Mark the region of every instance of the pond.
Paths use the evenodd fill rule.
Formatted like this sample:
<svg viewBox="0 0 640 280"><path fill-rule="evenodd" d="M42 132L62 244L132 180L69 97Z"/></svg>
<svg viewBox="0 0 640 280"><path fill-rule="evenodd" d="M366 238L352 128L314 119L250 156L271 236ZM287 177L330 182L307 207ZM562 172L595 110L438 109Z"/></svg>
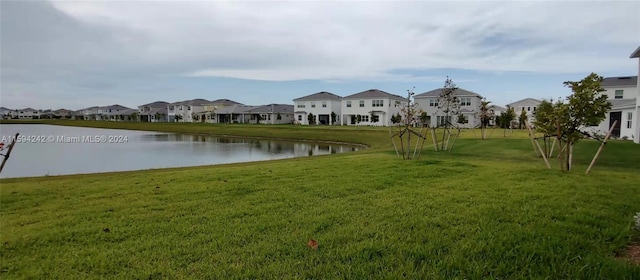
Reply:
<svg viewBox="0 0 640 280"><path fill-rule="evenodd" d="M90 128L32 124L1 124L0 129L0 141L4 140L6 148L16 132L20 133L19 139L1 173L0 178L4 178L93 173L207 165L259 161L340 153L362 150L357 146L257 139L229 138L209 136L187 135L157 132ZM5 148L0 154L7 154Z"/></svg>

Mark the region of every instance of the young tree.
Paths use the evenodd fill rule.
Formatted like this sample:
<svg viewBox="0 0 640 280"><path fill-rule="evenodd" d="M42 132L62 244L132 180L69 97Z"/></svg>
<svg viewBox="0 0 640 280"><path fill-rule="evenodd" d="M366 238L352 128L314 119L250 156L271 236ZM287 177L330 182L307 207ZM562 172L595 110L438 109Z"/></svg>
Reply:
<svg viewBox="0 0 640 280"><path fill-rule="evenodd" d="M551 146L550 139L555 136L556 130L554 111L554 105L553 101L542 100L535 113L535 118L534 123L536 130L543 133L544 145L545 150L544 153L547 158L551 155Z"/></svg>
<svg viewBox="0 0 640 280"><path fill-rule="evenodd" d="M262 121L262 116L259 114L257 114L256 117L256 124L260 124L261 119Z"/></svg>
<svg viewBox="0 0 640 280"><path fill-rule="evenodd" d="M182 115L175 115L175 121L178 122L183 119Z"/></svg>
<svg viewBox="0 0 640 280"><path fill-rule="evenodd" d="M520 114L519 119L519 127L517 128L521 129L525 128L525 123L528 119L527 113L526 112L523 108Z"/></svg>
<svg viewBox="0 0 640 280"><path fill-rule="evenodd" d="M331 123L330 123L331 125L335 124L337 116L337 114L336 113L332 111L331 114Z"/></svg>
<svg viewBox="0 0 640 280"><path fill-rule="evenodd" d="M444 115L444 121L442 125L444 127L443 134L442 143L441 141L442 147L440 147L444 150L446 145L445 141L447 133L451 134L450 133L450 128L452 127L451 118L452 116L456 116L460 114L460 101L456 94L457 87L451 79L447 76L444 86L438 98L438 108L440 112Z"/></svg>
<svg viewBox="0 0 640 280"><path fill-rule="evenodd" d="M277 112L276 119L276 120L280 121L282 118L281 114L279 113L281 112Z"/></svg>
<svg viewBox="0 0 640 280"><path fill-rule="evenodd" d="M373 110L370 114L370 121L373 123L377 123L378 119L375 117L378 117L374 114Z"/></svg>
<svg viewBox="0 0 640 280"><path fill-rule="evenodd" d="M486 129L489 125L490 122L493 117L494 119L494 113L493 109L490 108L490 101L486 101L486 97L481 101L480 110L480 116L479 114L481 125L481 139L486 139Z"/></svg>
<svg viewBox="0 0 640 280"><path fill-rule="evenodd" d="M308 118L308 124L311 125L315 125L315 116L311 113L309 113Z"/></svg>
<svg viewBox="0 0 640 280"><path fill-rule="evenodd" d="M427 113L426 112L422 112L420 115L420 121L422 122L423 126L427 126L428 125L429 117Z"/></svg>
<svg viewBox="0 0 640 280"><path fill-rule="evenodd" d="M589 134L580 130L583 128L596 125L606 118L606 112L611 109L611 104L607 100L607 95L599 93L606 91L600 87L603 78L595 73L592 73L580 81L567 81L562 84L572 89L572 94L568 96L566 101L559 100L551 105L551 109L547 103L535 116L550 123L541 124L537 129L542 130L547 134L552 134L556 136L561 162L561 169L569 171L572 167L572 159L573 145Z"/></svg>
<svg viewBox="0 0 640 280"><path fill-rule="evenodd" d="M131 114L131 120L134 121L138 121L138 114L139 116L138 112L135 112Z"/></svg>
<svg viewBox="0 0 640 280"><path fill-rule="evenodd" d="M463 114L459 114L457 117L457 123L461 124L465 124L469 122L468 121L466 117Z"/></svg>

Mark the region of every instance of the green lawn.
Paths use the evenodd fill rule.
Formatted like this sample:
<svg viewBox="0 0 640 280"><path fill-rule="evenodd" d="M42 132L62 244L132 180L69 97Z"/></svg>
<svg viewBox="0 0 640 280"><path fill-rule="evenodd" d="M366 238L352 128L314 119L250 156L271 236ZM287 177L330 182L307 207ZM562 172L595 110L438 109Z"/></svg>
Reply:
<svg viewBox="0 0 640 280"><path fill-rule="evenodd" d="M369 145L372 149L351 153L254 163L101 174L0 180L1 279L23 278L224 279L235 278L406 279L640 279L640 266L615 258L638 232L633 230L633 215L640 210L640 145L619 141L609 143L591 173L585 177L584 171L599 145L593 141L582 141L576 147L575 170L570 173L560 172L556 160L551 171L535 154L525 133L517 132L505 139L496 131L490 140L473 139L478 132L467 131L452 152L435 152L427 145L420 159L403 161L390 148L387 129L372 128L265 126L219 126L192 124L119 124L95 122L93 126L118 126L135 129L283 137L355 142ZM319 248L316 252L305 245L312 238L319 241Z"/></svg>

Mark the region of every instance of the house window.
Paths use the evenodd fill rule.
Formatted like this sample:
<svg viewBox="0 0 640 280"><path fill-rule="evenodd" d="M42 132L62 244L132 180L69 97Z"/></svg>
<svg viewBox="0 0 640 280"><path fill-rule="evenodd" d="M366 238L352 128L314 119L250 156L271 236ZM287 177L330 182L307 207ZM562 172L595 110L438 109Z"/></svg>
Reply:
<svg viewBox="0 0 640 280"><path fill-rule="evenodd" d="M623 96L624 91L622 90L615 90L614 100L615 99L623 99L623 98L624 94Z"/></svg>
<svg viewBox="0 0 640 280"><path fill-rule="evenodd" d="M527 107L527 111L531 111L531 107Z"/></svg>
<svg viewBox="0 0 640 280"><path fill-rule="evenodd" d="M377 115L373 115L372 118L372 122L374 122L374 123L379 121L379 116Z"/></svg>
<svg viewBox="0 0 640 280"><path fill-rule="evenodd" d="M440 126L446 125L447 123L451 123L451 116L446 117L444 116L437 116L437 125Z"/></svg>
<svg viewBox="0 0 640 280"><path fill-rule="evenodd" d="M169 106L169 110L172 111L174 110L174 106Z"/></svg>
<svg viewBox="0 0 640 280"><path fill-rule="evenodd" d="M298 115L298 121L302 121L302 115Z"/></svg>
<svg viewBox="0 0 640 280"><path fill-rule="evenodd" d="M325 108L327 107L327 105L326 101L323 101L322 103L322 107Z"/></svg>
<svg viewBox="0 0 640 280"><path fill-rule="evenodd" d="M470 106L471 104L471 98L467 97L464 97L460 98L460 105L463 106Z"/></svg>
<svg viewBox="0 0 640 280"><path fill-rule="evenodd" d="M190 111L191 110L191 106L188 106L187 109L188 110Z"/></svg>
<svg viewBox="0 0 640 280"><path fill-rule="evenodd" d="M311 108L315 108L316 106L315 107L315 102L311 102Z"/></svg>
<svg viewBox="0 0 640 280"><path fill-rule="evenodd" d="M533 107L533 111L535 112L536 111L536 107Z"/></svg>
<svg viewBox="0 0 640 280"><path fill-rule="evenodd" d="M632 128L632 112L628 112L627 117L627 128L630 129Z"/></svg>
<svg viewBox="0 0 640 280"><path fill-rule="evenodd" d="M305 108L305 105L303 104L299 104L298 103L297 108Z"/></svg>
<svg viewBox="0 0 640 280"><path fill-rule="evenodd" d="M438 100L436 99L429 99L429 106L432 107L437 107L438 105Z"/></svg>
<svg viewBox="0 0 640 280"><path fill-rule="evenodd" d="M365 101L364 100L360 100L359 103L359 107L365 107Z"/></svg>
<svg viewBox="0 0 640 280"><path fill-rule="evenodd" d="M369 115L365 115L361 116L361 121L364 122L369 122Z"/></svg>
<svg viewBox="0 0 640 280"><path fill-rule="evenodd" d="M372 100L372 107L383 107L383 100Z"/></svg>
<svg viewBox="0 0 640 280"><path fill-rule="evenodd" d="M351 107L351 101L346 101L346 107Z"/></svg>
<svg viewBox="0 0 640 280"><path fill-rule="evenodd" d="M183 110L183 106L181 106L180 105L179 110Z"/></svg>

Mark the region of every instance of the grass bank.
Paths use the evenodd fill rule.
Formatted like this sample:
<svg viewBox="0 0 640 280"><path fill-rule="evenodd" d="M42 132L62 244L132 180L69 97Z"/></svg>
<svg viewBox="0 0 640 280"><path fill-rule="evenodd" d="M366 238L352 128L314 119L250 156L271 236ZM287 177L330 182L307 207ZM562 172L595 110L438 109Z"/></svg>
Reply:
<svg viewBox="0 0 640 280"><path fill-rule="evenodd" d="M400 161L382 140L388 141L384 129L362 128L328 128L353 134L353 142L364 143L376 148L362 152L254 163L116 173L0 180L0 240L0 278L167 278L171 279L302 278L477 279L481 278L624 279L640 279L640 267L616 258L634 236L632 216L640 210L640 146L628 142L614 141L607 146L590 176L582 175L599 143L591 141L580 142L576 147L575 172L569 173L547 169L543 161L535 156L528 139L459 140L452 152L434 152L426 148L420 160ZM311 237L320 243L317 251L309 249L306 244ZM273 128L294 134L294 128ZM185 125L190 129L219 129ZM331 138L345 141L338 132Z"/></svg>

